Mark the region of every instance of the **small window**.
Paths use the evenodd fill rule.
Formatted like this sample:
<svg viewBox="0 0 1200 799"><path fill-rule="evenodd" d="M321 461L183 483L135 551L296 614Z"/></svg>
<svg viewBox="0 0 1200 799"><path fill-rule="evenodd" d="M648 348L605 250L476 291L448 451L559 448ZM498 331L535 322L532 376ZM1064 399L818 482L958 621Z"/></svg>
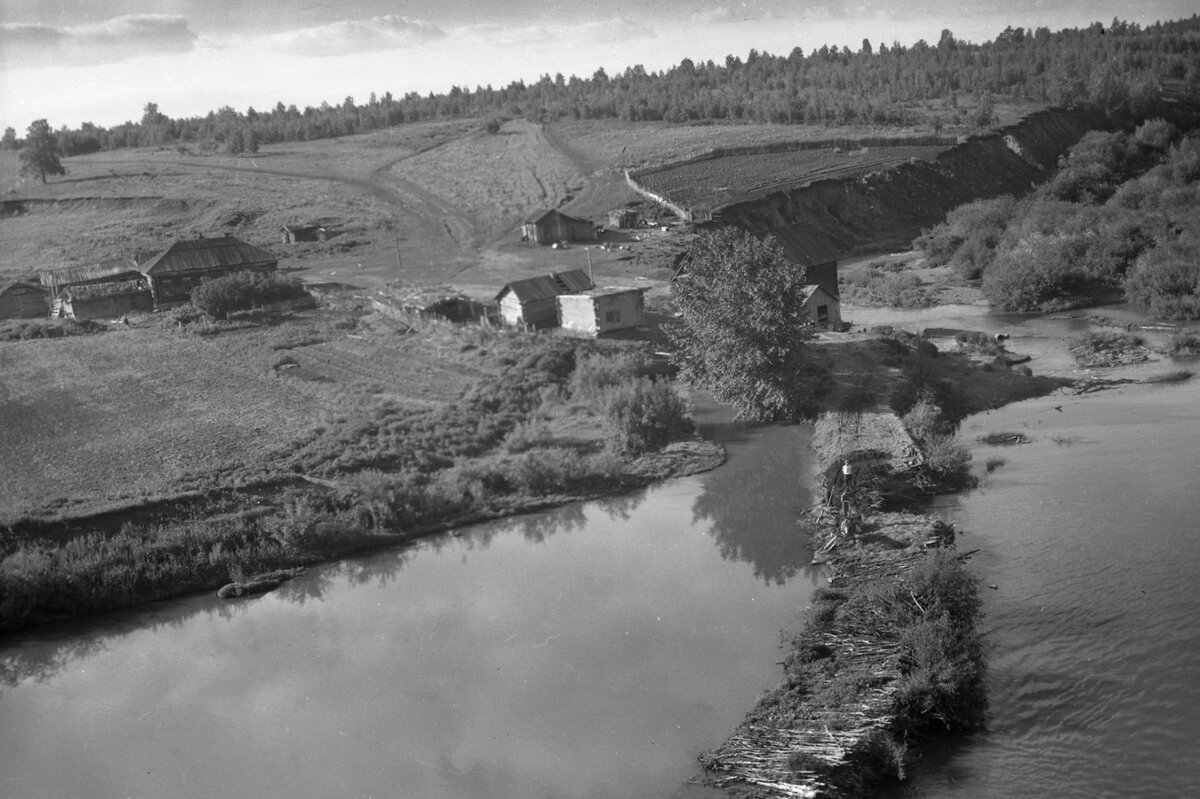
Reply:
<svg viewBox="0 0 1200 799"><path fill-rule="evenodd" d="M621 319L619 310L610 310L605 313L605 323L619 323Z"/></svg>

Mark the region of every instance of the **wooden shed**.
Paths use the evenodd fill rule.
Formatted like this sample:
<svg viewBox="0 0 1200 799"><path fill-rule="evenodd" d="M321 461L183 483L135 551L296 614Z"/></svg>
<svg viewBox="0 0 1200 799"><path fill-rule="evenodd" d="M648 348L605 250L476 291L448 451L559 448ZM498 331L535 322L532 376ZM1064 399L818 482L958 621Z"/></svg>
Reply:
<svg viewBox="0 0 1200 799"><path fill-rule="evenodd" d="M525 325L540 328L553 327L558 324L558 308L556 300L560 295L576 293L593 289L594 285L587 272L580 270L570 270L508 283L496 296L495 301L498 306L501 318L506 325Z"/></svg>
<svg viewBox="0 0 1200 799"><path fill-rule="evenodd" d="M804 292L804 306L807 317L812 324L838 331L842 326L842 319L840 313L840 297L830 294L823 286L815 284L805 285Z"/></svg>
<svg viewBox="0 0 1200 799"><path fill-rule="evenodd" d="M27 318L44 317L48 314L49 305L46 298L46 292L42 287L32 282L22 281L13 281L0 286L0 319Z"/></svg>
<svg viewBox="0 0 1200 799"><path fill-rule="evenodd" d="M644 320L643 288L614 287L610 288L598 288L576 293L557 296L559 325L563 330L590 336L598 336L606 332L640 326Z"/></svg>
<svg viewBox="0 0 1200 799"><path fill-rule="evenodd" d="M637 228L639 221L639 214L630 208L611 210L608 216L610 226L619 229L626 229Z"/></svg>
<svg viewBox="0 0 1200 799"><path fill-rule="evenodd" d="M281 241L285 244L291 244L299 242L305 242L326 241L327 230L322 226L314 224L286 224L281 227Z"/></svg>
<svg viewBox="0 0 1200 799"><path fill-rule="evenodd" d="M231 236L201 238L177 242L138 266L138 270L145 276L156 305L186 302L190 300L191 291L203 280L244 271L271 272L277 268L278 261L271 253Z"/></svg>
<svg viewBox="0 0 1200 799"><path fill-rule="evenodd" d="M525 220L522 229L524 240L546 245L565 241L569 242L592 241L599 239L593 222L571 217L556 210L537 210Z"/></svg>
<svg viewBox="0 0 1200 799"><path fill-rule="evenodd" d="M59 298L65 290L74 286L121 282L143 279L137 268L136 262L131 258L119 258L94 263L61 267L40 272L39 279L52 298Z"/></svg>
<svg viewBox="0 0 1200 799"><path fill-rule="evenodd" d="M75 285L64 291L56 304L62 315L79 320L88 319L113 319L131 313L140 313L154 310L153 298L144 278L125 281Z"/></svg>

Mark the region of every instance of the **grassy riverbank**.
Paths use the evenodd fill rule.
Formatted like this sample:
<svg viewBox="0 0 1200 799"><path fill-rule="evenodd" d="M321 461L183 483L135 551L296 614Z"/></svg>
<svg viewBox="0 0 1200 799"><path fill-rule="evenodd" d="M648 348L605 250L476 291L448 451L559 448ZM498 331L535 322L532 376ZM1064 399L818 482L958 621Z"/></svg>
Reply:
<svg viewBox="0 0 1200 799"><path fill-rule="evenodd" d="M92 470L73 471L67 442L40 423L8 430L11 445L43 460L41 472L67 478L53 489L69 492L70 502L47 502L7 524L0 539L0 630L9 631L48 620L98 612L245 580L256 573L303 565L367 548L400 542L459 524L620 491L672 474L710 468L721 460L720 448L694 441L684 403L669 385L646 377L645 351L638 345L531 336L430 322L397 330L353 312L322 321L312 316L204 327L202 334L137 326L47 353L27 349L61 342L22 342L6 355L29 379L21 396L8 396L8 406L45 414L45 406L33 404L49 363L60 373L59 397L85 393L113 401L73 405L85 418L68 419L76 436L68 442L83 453L108 445L144 455L127 459L110 483L85 483ZM173 374L186 386L196 363L160 363L158 374L130 375L138 361L119 357L136 349L165 347L203 354L210 370L192 395L175 389L175 402L139 416L112 408L144 401L146 383L167 388ZM345 327L352 322L351 344L367 348L371 337L404 337L390 348L392 360L371 360L376 381L335 380L328 375L353 358L329 361L329 345L346 340ZM183 437L191 469L172 480L153 468L160 436ZM456 398L412 397L421 370L459 375ZM314 424L280 413L279 398L326 408ZM249 401L263 430L238 436ZM133 381L144 389L131 398L120 387ZM429 380L430 386L444 392L443 381ZM452 355L435 361L439 349Z"/></svg>

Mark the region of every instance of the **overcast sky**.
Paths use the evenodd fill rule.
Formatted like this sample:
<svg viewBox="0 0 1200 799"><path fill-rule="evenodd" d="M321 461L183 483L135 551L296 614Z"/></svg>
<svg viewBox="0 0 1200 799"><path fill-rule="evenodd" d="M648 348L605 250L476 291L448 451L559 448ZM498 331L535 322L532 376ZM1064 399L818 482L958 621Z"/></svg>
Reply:
<svg viewBox="0 0 1200 799"><path fill-rule="evenodd" d="M33 119L46 118L54 128L88 121L107 126L139 118L150 100L171 117L199 115L223 107L268 109L280 101L299 106L367 100L370 93L443 92L452 86L505 85L516 79L536 80L542 73L589 76L600 66L612 74L637 63L652 72L687 58L722 62L728 53L743 57L752 48L775 54L836 44L858 50L865 37L877 43L936 41L944 28L969 41L988 41L1007 26L1065 28L1119 19L1144 24L1190 16L1196 9L1195 0L886 0L744 0L391 0L0 0L0 126L24 130Z"/></svg>

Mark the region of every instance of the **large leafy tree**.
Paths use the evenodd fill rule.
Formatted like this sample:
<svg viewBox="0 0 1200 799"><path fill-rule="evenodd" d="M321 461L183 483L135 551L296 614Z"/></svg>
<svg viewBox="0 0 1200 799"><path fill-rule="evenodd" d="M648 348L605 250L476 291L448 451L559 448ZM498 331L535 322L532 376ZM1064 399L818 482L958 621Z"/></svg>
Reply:
<svg viewBox="0 0 1200 799"><path fill-rule="evenodd" d="M810 413L823 376L806 345L814 336L804 309L805 269L789 261L773 238L761 239L732 226L700 233L686 256L686 273L675 280L672 289L683 320L668 332L677 347L682 378L708 391L720 402L736 408L739 417L753 421L798 420Z"/></svg>
<svg viewBox="0 0 1200 799"><path fill-rule="evenodd" d="M20 151L21 175L39 176L45 184L47 175L65 175L66 171L60 160L58 144L58 138L45 119L39 119L29 125L25 141Z"/></svg>

